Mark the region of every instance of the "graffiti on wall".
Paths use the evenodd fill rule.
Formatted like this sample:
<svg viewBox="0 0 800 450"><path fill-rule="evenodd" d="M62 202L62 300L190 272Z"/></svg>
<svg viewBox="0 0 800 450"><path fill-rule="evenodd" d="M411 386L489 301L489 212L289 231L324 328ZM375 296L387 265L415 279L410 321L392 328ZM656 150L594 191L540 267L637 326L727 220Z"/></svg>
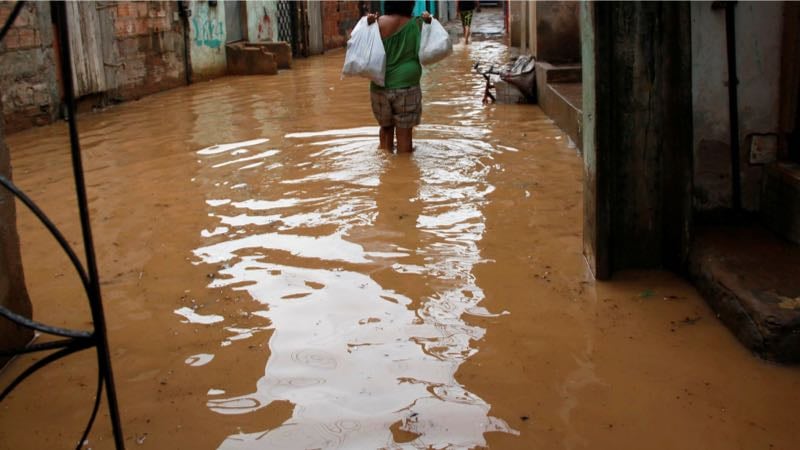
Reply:
<svg viewBox="0 0 800 450"><path fill-rule="evenodd" d="M217 19L216 14L209 14L208 9L199 9L196 14L192 17L194 36L194 43L198 46L204 46L215 49L220 47L225 42L225 28L224 21Z"/></svg>
<svg viewBox="0 0 800 450"><path fill-rule="evenodd" d="M273 27L271 18L267 12L266 8L263 8L263 14L261 18L258 23L257 32L257 41L261 42L273 40Z"/></svg>

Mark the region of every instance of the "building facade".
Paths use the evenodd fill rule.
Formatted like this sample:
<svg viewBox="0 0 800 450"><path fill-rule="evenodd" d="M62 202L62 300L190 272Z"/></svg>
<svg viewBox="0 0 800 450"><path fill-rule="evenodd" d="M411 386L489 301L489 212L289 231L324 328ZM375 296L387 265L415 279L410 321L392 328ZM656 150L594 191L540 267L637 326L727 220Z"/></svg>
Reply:
<svg viewBox="0 0 800 450"><path fill-rule="evenodd" d="M368 9L368 2L307 0L303 1L273 0L221 1L152 1L68 2L69 43L60 43L48 2L27 2L0 47L0 90L5 108L3 119L8 133L52 122L62 115L61 108L63 93L57 62L62 45L69 45L76 91L82 109L102 107L190 83L226 75L228 71L227 45L237 42L261 44L283 42L288 43L294 56L308 56L343 47L360 16ZM4 23L16 3L3 1L0 5L0 21Z"/></svg>

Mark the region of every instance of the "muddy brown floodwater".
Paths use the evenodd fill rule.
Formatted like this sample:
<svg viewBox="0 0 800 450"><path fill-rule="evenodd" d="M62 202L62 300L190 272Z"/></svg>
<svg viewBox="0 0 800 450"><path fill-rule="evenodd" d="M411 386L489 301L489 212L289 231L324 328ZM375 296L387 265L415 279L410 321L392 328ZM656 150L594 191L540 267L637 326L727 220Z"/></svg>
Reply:
<svg viewBox="0 0 800 450"><path fill-rule="evenodd" d="M800 426L800 371L763 362L742 348L685 281L663 272L622 273L611 283L594 283L581 256L581 160L566 136L535 105L481 105L482 81L469 71L474 61L504 61L508 51L500 41L477 40L423 75L424 120L415 133L416 153L396 156L377 150L377 130L370 111L367 83L359 79L339 80L342 51L300 60L278 76L225 78L181 88L80 117L79 123L116 378L127 447L162 449L414 448L797 449ZM0 408L0 448L70 448L78 438L92 403L96 373L92 353L85 352L60 362L24 383ZM16 179L53 217L75 244L80 244L64 123L9 136ZM89 312L77 280L54 243L26 211L19 216L26 276L38 319L59 326L88 328ZM101 413L86 448L112 448L108 418ZM1 375L5 382L32 359L26 356Z"/></svg>

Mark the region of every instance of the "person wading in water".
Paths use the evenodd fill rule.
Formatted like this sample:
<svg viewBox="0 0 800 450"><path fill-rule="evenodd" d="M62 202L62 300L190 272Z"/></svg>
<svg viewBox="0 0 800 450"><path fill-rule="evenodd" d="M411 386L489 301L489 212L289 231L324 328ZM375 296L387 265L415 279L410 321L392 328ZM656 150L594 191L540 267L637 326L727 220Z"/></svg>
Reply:
<svg viewBox="0 0 800 450"><path fill-rule="evenodd" d="M412 18L415 1L391 1L384 4L386 15L368 14L368 23L372 24L377 20L386 55L385 83L383 87L376 85L373 81L370 85L371 101L373 113L380 127L380 148L392 151L396 128L398 152L413 152L412 128L420 123L422 111L420 81L422 70L418 55L420 44L422 22L431 23L432 17L427 11L417 18Z"/></svg>
<svg viewBox="0 0 800 450"><path fill-rule="evenodd" d="M458 1L458 9L463 29L463 33L465 41L465 45L469 44L471 35L471 24L474 12L476 8L476 1Z"/></svg>

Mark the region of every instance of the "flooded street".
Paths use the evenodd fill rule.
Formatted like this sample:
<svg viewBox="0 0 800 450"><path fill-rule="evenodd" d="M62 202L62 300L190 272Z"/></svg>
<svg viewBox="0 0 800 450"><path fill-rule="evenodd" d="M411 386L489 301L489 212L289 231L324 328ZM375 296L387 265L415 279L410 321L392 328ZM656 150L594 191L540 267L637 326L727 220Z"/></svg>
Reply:
<svg viewBox="0 0 800 450"><path fill-rule="evenodd" d="M470 70L474 62L506 62L509 51L502 41L478 37L470 46L456 45L452 56L423 74L423 124L415 129L415 153L397 156L377 149L378 130L371 113L367 81L340 78L344 51L294 61L294 68L276 76L230 77L180 88L79 117L79 124L115 374L127 448L177 449L410 448L791 449L800 437L800 370L760 361L739 344L686 281L665 272L625 272L608 283L595 283L582 256L582 160L566 135L534 105L482 105L483 79ZM97 374L93 353L85 352L61 361L25 382L0 407L0 448L70 448L79 437L92 405ZM16 182L33 197L76 244L80 242L65 123L8 136ZM53 239L20 207L18 216L26 278L37 319L58 326L88 328L90 315L78 281ZM102 410L86 448L113 448L110 425ZM33 358L27 356L1 374L6 382Z"/></svg>

